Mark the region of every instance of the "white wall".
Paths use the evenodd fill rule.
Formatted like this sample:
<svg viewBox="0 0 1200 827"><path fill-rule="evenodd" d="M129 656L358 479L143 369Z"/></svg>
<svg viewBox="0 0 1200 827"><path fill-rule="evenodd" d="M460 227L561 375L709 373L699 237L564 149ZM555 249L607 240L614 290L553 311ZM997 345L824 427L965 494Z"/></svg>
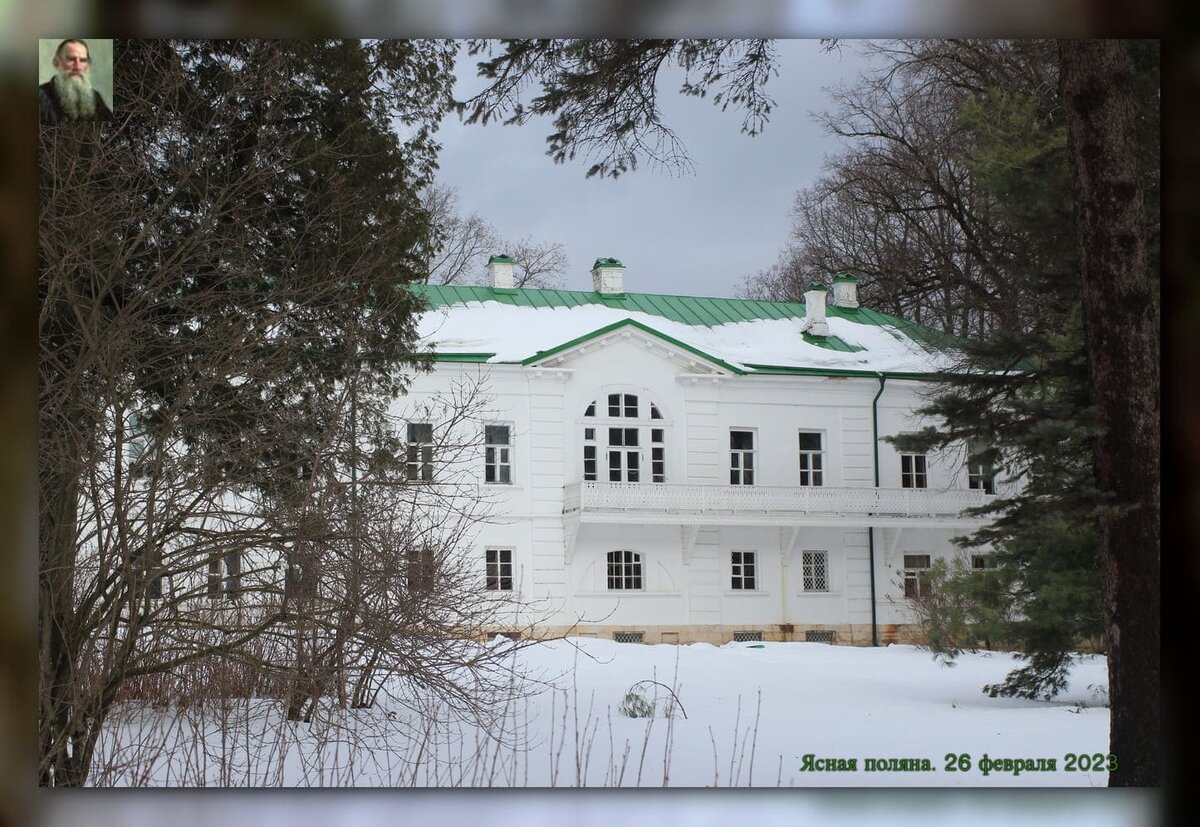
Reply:
<svg viewBox="0 0 1200 827"><path fill-rule="evenodd" d="M569 564L564 551L567 539L563 515L563 486L582 480L582 440L586 406L596 401L598 416L592 426L603 428L608 393L637 393L644 407L652 400L665 418L652 426L665 428L668 483L729 484L729 429L748 428L755 430L757 486L798 485L797 431L816 430L824 435L827 487L871 487L875 483L870 410L880 382L874 378L723 376L708 364L634 333L613 335L547 369L502 365L439 363L435 374L416 377L409 396L398 401L395 411L401 418L417 414L432 394L446 394L466 381L479 384L488 399L471 421L480 434L485 421L511 425L515 440L513 485L482 485L482 449L471 472L493 515L475 542L482 579L484 547L513 548L519 597L547 601L558 613L552 622L592 621L613 625L819 623L869 623L871 610L866 526L802 527L795 538L780 528L701 527L684 561L686 544L679 525L582 525ZM880 623L905 622L902 610L888 602L903 597L898 582L903 553L928 553L934 559L957 554L949 539L965 529L876 529L876 583ZM879 402L880 437L917 430L921 383L890 379ZM606 588L605 554L623 548L644 554L645 592L612 594ZM930 489L966 488L962 452L929 457ZM801 588L803 550L829 551L830 592L806 595ZM758 553L758 588L749 594L730 589L729 558L733 549ZM880 483L884 488L900 488L899 454L890 444L879 443ZM650 445L643 445L643 480L650 480ZM602 434L598 461L601 482L605 480Z"/></svg>

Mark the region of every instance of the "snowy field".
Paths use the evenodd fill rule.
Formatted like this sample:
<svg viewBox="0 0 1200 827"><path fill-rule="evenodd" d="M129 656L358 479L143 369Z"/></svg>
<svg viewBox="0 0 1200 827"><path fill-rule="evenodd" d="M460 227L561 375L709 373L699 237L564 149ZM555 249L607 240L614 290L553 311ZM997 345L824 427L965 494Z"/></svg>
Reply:
<svg viewBox="0 0 1200 827"><path fill-rule="evenodd" d="M1068 689L1053 702L986 697L979 688L1002 680L1015 661L1001 652L965 655L950 669L915 647L855 648L806 643L643 645L574 638L520 648L513 656L513 668L528 675L531 693L501 710L487 730L455 720L419 715L398 699L383 699L373 709L342 711L330 705L311 723L283 721L278 701L258 700L166 711L129 706L120 709L106 732L92 781L101 786L663 787L1103 787L1108 774L1091 766L1093 754L1107 752L1108 710L1102 705L1107 672L1102 658L1087 656L1075 664ZM628 717L619 711L630 689L641 682L640 700L653 705L654 717ZM1017 772L1016 758L1043 769ZM489 646L511 646L500 637Z"/></svg>

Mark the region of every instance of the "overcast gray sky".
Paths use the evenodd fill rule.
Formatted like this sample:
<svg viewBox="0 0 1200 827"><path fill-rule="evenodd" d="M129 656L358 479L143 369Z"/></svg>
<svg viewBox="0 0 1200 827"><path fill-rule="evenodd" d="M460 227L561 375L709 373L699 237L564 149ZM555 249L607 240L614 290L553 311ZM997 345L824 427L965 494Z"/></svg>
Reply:
<svg viewBox="0 0 1200 827"><path fill-rule="evenodd" d="M837 151L840 140L827 135L811 114L830 108L824 88L854 78L868 66L855 44L845 42L839 51L823 52L818 40L779 40L779 73L766 88L777 104L763 133L753 138L740 133L741 114L731 109L723 113L707 99L688 98L677 93L682 74L669 77L661 85L659 98L665 121L683 141L695 165L693 173L672 174L660 168L643 166L614 180L586 179L587 159L556 165L545 154L545 137L552 129L545 118L522 126L463 126L454 115L447 118L441 130L440 182L458 189L462 213L478 212L506 238L563 243L570 260L565 288L591 290L589 267L597 257L618 257L626 266L627 291L692 295L733 296L746 276L772 265L789 234L791 206L796 192L818 177L826 155ZM476 59L460 55L459 98L479 83L473 76Z"/></svg>

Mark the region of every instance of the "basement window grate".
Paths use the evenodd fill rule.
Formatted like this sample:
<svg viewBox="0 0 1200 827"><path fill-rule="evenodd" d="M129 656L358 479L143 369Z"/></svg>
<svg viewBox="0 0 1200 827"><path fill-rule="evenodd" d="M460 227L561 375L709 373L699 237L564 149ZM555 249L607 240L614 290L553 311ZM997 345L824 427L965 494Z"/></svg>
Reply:
<svg viewBox="0 0 1200 827"><path fill-rule="evenodd" d="M809 630L805 632L805 642L812 642L832 644L835 642L835 632L832 630Z"/></svg>
<svg viewBox="0 0 1200 827"><path fill-rule="evenodd" d="M644 632L640 631L621 631L613 633L613 641L620 643L644 643Z"/></svg>
<svg viewBox="0 0 1200 827"><path fill-rule="evenodd" d="M761 631L735 631L733 634L733 642L761 642L763 638Z"/></svg>

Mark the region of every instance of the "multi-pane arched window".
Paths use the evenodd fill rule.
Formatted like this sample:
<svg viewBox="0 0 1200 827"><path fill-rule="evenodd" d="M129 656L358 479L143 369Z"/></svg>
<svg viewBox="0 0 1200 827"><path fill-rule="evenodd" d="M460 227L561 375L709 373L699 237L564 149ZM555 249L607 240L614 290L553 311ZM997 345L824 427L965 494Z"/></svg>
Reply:
<svg viewBox="0 0 1200 827"><path fill-rule="evenodd" d="M609 393L606 400L602 398L589 404L584 413L583 456L583 477L585 481L666 483L665 419L655 402L632 393Z"/></svg>

